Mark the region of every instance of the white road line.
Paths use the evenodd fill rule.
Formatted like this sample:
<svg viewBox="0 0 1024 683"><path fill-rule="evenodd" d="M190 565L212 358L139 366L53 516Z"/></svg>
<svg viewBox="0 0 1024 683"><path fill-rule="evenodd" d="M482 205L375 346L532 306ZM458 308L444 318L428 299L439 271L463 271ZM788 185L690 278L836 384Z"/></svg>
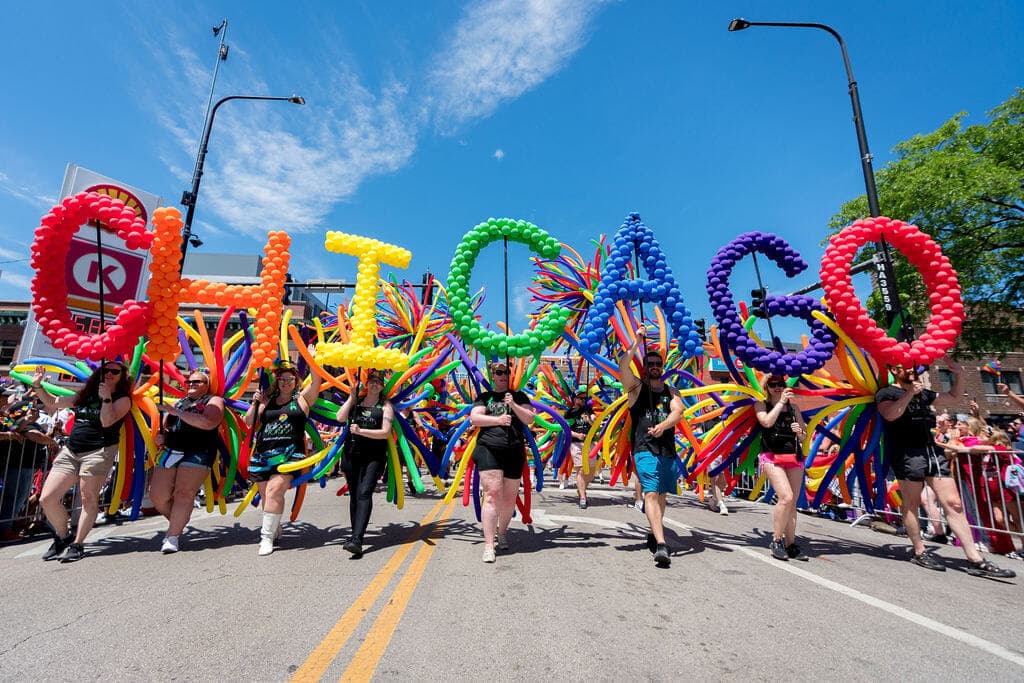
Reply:
<svg viewBox="0 0 1024 683"><path fill-rule="evenodd" d="M997 644L956 628L836 582L816 575L811 572L775 560L763 551L757 551L747 547L724 543L722 545L765 563L777 569L783 570L816 584L877 608L913 623L983 651L1024 668L1024 656ZM699 531L694 528L666 517L664 523L690 532Z"/></svg>

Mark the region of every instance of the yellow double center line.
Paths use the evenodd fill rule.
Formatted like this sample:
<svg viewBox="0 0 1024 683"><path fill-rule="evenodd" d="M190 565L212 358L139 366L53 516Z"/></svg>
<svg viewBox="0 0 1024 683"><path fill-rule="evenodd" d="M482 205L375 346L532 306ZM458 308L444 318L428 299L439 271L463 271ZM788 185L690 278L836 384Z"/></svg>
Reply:
<svg viewBox="0 0 1024 683"><path fill-rule="evenodd" d="M424 532L438 514L444 504L441 499L420 522L418 526L323 639L293 676L292 683L317 681L321 678L412 551ZM439 527L432 531L426 543L415 556L408 570L383 608L343 675L342 680L369 680L386 648L435 547L431 541L437 534ZM436 521L440 524L449 517L455 505L451 502Z"/></svg>

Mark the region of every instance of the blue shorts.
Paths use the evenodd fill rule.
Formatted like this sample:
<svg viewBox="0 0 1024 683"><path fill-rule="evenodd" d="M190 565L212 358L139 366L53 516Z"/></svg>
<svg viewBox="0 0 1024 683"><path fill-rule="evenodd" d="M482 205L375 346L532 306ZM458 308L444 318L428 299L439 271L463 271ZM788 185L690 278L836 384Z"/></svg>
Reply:
<svg viewBox="0 0 1024 683"><path fill-rule="evenodd" d="M189 453L168 449L164 449L161 453L158 459L158 465L163 468L169 469L181 466L185 467L206 468L212 467L217 453L211 452L201 452Z"/></svg>
<svg viewBox="0 0 1024 683"><path fill-rule="evenodd" d="M634 460L643 493L656 492L660 494L677 492L678 464L678 458L674 456L657 456L647 451L641 451L634 454Z"/></svg>

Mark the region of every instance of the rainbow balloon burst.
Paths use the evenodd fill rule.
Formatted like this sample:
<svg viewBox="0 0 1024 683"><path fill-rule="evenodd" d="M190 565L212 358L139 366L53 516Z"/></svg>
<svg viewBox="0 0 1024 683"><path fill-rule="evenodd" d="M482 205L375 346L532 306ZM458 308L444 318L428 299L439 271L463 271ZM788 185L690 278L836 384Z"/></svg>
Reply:
<svg viewBox="0 0 1024 683"><path fill-rule="evenodd" d="M609 248L605 243L606 236L602 235L596 243L595 255L589 263L569 245L561 244L561 255L556 259L531 258L537 269L533 281L535 286L527 288L532 294L532 300L541 303L539 310L531 316L535 320L544 318L558 306L572 311L566 325L578 337L589 308L593 305L595 292L600 281L601 261L608 258ZM556 353L564 343L564 339L559 339L552 345L551 350Z"/></svg>

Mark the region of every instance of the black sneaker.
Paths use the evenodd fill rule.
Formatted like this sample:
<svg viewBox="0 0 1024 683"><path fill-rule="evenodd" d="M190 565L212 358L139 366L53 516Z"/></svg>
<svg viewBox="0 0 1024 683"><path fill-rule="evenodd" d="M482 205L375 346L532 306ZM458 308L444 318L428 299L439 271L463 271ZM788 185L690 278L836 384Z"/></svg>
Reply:
<svg viewBox="0 0 1024 683"><path fill-rule="evenodd" d="M350 539L344 543L342 547L353 556L357 558L363 555L361 543L358 542L352 539Z"/></svg>
<svg viewBox="0 0 1024 683"><path fill-rule="evenodd" d="M70 534L63 538L55 538L50 546L42 556L43 561L51 561L59 558L64 552L73 539L73 538Z"/></svg>
<svg viewBox="0 0 1024 683"><path fill-rule="evenodd" d="M946 534L934 534L929 539L931 542L944 545L948 544L948 538Z"/></svg>
<svg viewBox="0 0 1024 683"><path fill-rule="evenodd" d="M75 562L84 558L85 556L83 544L72 543L68 545L66 550L59 560L63 563Z"/></svg>
<svg viewBox="0 0 1024 683"><path fill-rule="evenodd" d="M773 539L770 544L769 547L773 558L783 561L788 561L789 555L785 546L782 540L775 540Z"/></svg>
<svg viewBox="0 0 1024 683"><path fill-rule="evenodd" d="M926 551L919 554L914 554L910 561L918 566L937 571L946 571L946 567L936 558Z"/></svg>
<svg viewBox="0 0 1024 683"><path fill-rule="evenodd" d="M966 570L969 575L989 578L1013 578L1017 575L1014 571L1007 569L1001 569L989 561L985 560L975 563L970 563Z"/></svg>
<svg viewBox="0 0 1024 683"><path fill-rule="evenodd" d="M666 544L658 544L654 556L655 564L659 567L665 568L670 566L671 562L671 559L669 555L669 550Z"/></svg>
<svg viewBox="0 0 1024 683"><path fill-rule="evenodd" d="M648 549L652 554L657 552L658 545L655 536L649 532L646 538L646 545Z"/></svg>
<svg viewBox="0 0 1024 683"><path fill-rule="evenodd" d="M800 561L808 561L809 557L805 555L800 547L795 543L786 546L786 552L789 559Z"/></svg>

